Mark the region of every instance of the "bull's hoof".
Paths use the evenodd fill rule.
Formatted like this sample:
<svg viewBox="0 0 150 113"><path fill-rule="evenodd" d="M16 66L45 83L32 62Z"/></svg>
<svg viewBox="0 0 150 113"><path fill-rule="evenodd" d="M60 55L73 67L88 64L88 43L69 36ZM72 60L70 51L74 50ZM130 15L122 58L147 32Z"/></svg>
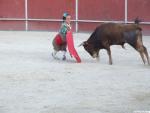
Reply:
<svg viewBox="0 0 150 113"><path fill-rule="evenodd" d="M114 63L110 62L109 61L109 65L112 65Z"/></svg>
<svg viewBox="0 0 150 113"><path fill-rule="evenodd" d="M124 45L121 46L123 47L121 48L126 49Z"/></svg>
<svg viewBox="0 0 150 113"><path fill-rule="evenodd" d="M148 65L150 66L150 61L148 61Z"/></svg>

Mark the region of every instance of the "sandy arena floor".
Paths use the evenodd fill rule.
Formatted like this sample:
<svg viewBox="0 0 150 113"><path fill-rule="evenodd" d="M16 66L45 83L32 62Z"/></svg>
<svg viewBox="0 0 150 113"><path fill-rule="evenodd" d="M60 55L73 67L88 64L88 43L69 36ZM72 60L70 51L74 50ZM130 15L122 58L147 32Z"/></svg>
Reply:
<svg viewBox="0 0 150 113"><path fill-rule="evenodd" d="M106 51L102 50L100 54L100 61L98 62L94 59L90 57L88 53L81 47L77 47L80 43L88 38L91 35L82 33L74 34L75 45L78 52L82 60L82 64L77 64L74 59L70 58L69 54L67 54L67 61L56 60L51 57L51 53L53 50L51 43L53 38L56 34L56 32L11 32L1 31L0 34L0 113L133 113L133 111L142 110L150 111L150 66L143 64L139 54L132 48L126 44L126 50L122 49L121 46L112 46L111 49L112 49L113 65L108 65L108 57ZM150 55L150 36L143 37L144 44L147 48ZM58 53L58 58L62 58L62 53Z"/></svg>

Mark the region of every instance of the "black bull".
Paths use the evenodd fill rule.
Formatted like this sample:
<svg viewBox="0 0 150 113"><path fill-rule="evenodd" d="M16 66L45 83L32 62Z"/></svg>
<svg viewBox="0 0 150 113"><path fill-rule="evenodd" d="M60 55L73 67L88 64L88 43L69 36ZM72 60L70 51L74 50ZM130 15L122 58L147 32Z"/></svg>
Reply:
<svg viewBox="0 0 150 113"><path fill-rule="evenodd" d="M139 52L142 59L145 65L145 60L144 56L146 56L149 65L150 63L149 56L146 48L143 44L142 37L142 29L138 26L140 25L134 24L127 24L129 25L124 24L110 23L105 23L107 24L103 24L97 27L88 40L83 42L80 46L83 46L86 51L94 58L100 59L99 58L99 53L100 49L106 49L109 57L109 64L112 64L112 60L110 46L113 45L121 45L124 49L124 44L127 43L133 47L133 48Z"/></svg>

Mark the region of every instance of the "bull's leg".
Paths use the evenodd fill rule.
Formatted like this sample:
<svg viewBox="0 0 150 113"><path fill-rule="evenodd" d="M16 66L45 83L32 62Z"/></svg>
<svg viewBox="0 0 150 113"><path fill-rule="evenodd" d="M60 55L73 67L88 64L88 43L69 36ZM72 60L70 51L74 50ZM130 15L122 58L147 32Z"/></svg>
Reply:
<svg viewBox="0 0 150 113"><path fill-rule="evenodd" d="M123 49L126 49L124 45L125 43L124 41L121 45Z"/></svg>
<svg viewBox="0 0 150 113"><path fill-rule="evenodd" d="M141 35L137 37L137 41L136 44L135 49L139 52L143 62L145 65L145 61L144 54L145 54L144 49L145 51L143 44Z"/></svg>
<svg viewBox="0 0 150 113"><path fill-rule="evenodd" d="M99 51L98 50L96 60L99 61L100 61Z"/></svg>
<svg viewBox="0 0 150 113"><path fill-rule="evenodd" d="M144 52L144 48L143 45L141 45L137 44L137 46L136 50L139 52L143 62L145 64Z"/></svg>
<svg viewBox="0 0 150 113"><path fill-rule="evenodd" d="M109 64L112 65L112 59L110 47L107 49L107 51L109 58Z"/></svg>
<svg viewBox="0 0 150 113"><path fill-rule="evenodd" d="M142 51L139 51L141 57L144 64L145 64L145 60L144 55Z"/></svg>
<svg viewBox="0 0 150 113"><path fill-rule="evenodd" d="M144 53L147 59L148 64L150 65L150 61L149 56L147 50L145 46L143 46L144 50Z"/></svg>
<svg viewBox="0 0 150 113"><path fill-rule="evenodd" d="M123 45L121 45L124 50L125 48L125 46Z"/></svg>
<svg viewBox="0 0 150 113"><path fill-rule="evenodd" d="M135 44L137 45L135 48L139 53L141 57L144 64L145 64L144 51L143 45L139 43Z"/></svg>

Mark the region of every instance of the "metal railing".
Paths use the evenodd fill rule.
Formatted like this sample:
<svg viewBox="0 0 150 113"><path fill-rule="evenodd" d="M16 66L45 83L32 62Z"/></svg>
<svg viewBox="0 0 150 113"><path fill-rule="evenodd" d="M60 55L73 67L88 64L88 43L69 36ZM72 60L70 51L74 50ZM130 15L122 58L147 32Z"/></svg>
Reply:
<svg viewBox="0 0 150 113"><path fill-rule="evenodd" d="M115 21L111 20L113 21L98 20L80 20L78 17L78 10L79 0L76 0L75 9L75 20L71 20L74 22L75 22L75 29L77 33L78 31L78 26L79 22L88 23L105 23L109 22L120 23L135 23L132 21L128 21L128 12L127 14L128 10L128 0L125 0L125 10L124 21ZM32 18L28 18L28 0L25 0L25 18L0 18L0 21L25 21L25 29L27 32L29 28L28 27L28 22L31 21L36 21L51 22L60 22L63 20L59 19L44 19ZM148 25L150 25L150 22L141 22L141 24Z"/></svg>

